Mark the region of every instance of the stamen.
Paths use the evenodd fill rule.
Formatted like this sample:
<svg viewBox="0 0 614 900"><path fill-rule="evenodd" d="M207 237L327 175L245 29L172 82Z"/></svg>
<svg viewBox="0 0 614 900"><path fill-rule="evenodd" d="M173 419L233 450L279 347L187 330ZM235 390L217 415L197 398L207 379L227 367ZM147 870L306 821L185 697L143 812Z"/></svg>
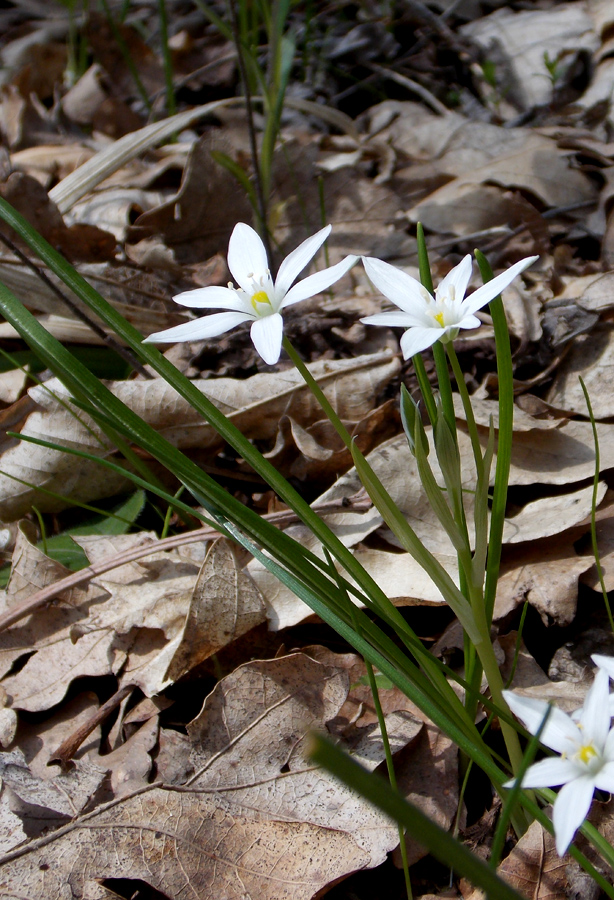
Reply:
<svg viewBox="0 0 614 900"><path fill-rule="evenodd" d="M438 313L434 314L434 318L443 329L444 325L444 315L443 311Z"/></svg>

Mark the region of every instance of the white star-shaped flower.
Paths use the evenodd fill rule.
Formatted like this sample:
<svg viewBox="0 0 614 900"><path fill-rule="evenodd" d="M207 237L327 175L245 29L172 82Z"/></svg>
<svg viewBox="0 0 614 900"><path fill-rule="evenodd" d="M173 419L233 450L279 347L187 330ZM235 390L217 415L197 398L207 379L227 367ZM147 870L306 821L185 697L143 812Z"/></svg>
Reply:
<svg viewBox="0 0 614 900"><path fill-rule="evenodd" d="M460 329L475 329L482 323L474 314L495 297L539 257L535 256L521 260L465 298L465 294L472 274L472 258L468 255L449 272L436 289L434 298L421 283L406 273L385 262L375 258L362 258L368 277L380 291L398 307L400 311L385 312L360 319L363 323L407 328L400 340L404 358L408 359L432 345L439 340L446 343L455 339Z"/></svg>
<svg viewBox="0 0 614 900"><path fill-rule="evenodd" d="M251 321L251 338L257 351L267 364L275 364L280 357L283 329L281 309L326 290L347 272L359 258L351 255L333 266L312 274L293 286L298 276L312 259L331 232L330 224L306 240L283 260L275 280L271 274L264 244L256 232L247 224L237 223L229 241L228 266L239 287L206 287L181 293L173 298L179 304L201 309L222 309L226 311L197 319L149 336L145 342L169 342L201 340L219 336L242 322Z"/></svg>
<svg viewBox="0 0 614 900"><path fill-rule="evenodd" d="M545 759L530 766L522 781L522 788L543 788L563 785L554 802L553 819L557 853L563 857L571 842L577 829L583 822L589 810L595 788L614 793L614 737L609 706L609 679L607 671L600 668L581 708L573 718L556 707L552 707L541 737L541 743L562 755ZM539 699L524 697L511 691L504 691L504 697L511 710L533 734L537 733L548 710L548 703ZM513 780L504 785L511 788Z"/></svg>

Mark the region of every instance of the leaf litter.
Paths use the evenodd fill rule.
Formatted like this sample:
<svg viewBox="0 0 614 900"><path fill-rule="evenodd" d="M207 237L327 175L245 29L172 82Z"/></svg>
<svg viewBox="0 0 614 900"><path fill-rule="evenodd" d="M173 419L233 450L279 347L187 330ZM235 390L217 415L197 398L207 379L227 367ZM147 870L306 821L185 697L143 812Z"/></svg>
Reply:
<svg viewBox="0 0 614 900"><path fill-rule="evenodd" d="M512 685L532 695L579 707L590 682L590 653L614 651L604 620L589 535L595 445L578 374L585 378L595 413L601 451L596 531L607 589L614 586L611 299L612 213L611 13L606 3L514 4L505 8L466 2L433 20L415 3L407 15L415 52L403 57L397 29L347 21L328 28L326 10L313 20L319 42L337 66L318 81L329 124L290 102L273 166L271 208L279 257L327 222L334 224L328 265L351 253L383 257L417 276L415 222L424 224L437 277L478 244L499 268L535 252L542 258L525 282L504 292L514 350L516 399L510 492L495 618L503 672L511 674L521 608L530 607ZM304 754L309 729L326 730L370 769L382 766L383 748L362 663L313 617L305 604L254 560L219 539L161 549L149 516L140 533L73 535L92 566L126 553L147 553L65 591L1 632L0 755L0 882L6 896L104 897L118 879L171 896L311 898L329 889L332 898L382 897L379 883L366 890L368 869L398 863L396 828L314 766ZM232 45L190 18L172 23L174 63L201 106L147 125L132 74L112 40L103 40L108 20L90 18L88 41L95 62L70 89L60 86L66 47L45 25L47 9L2 11L32 23L32 34L22 43L10 33L2 49L0 128L11 159L2 161L0 190L146 335L190 319L168 301L174 293L228 281L223 260L233 224L250 219L247 200L215 151L248 168L249 142L244 112L233 97L237 66ZM313 504L346 504L322 515L433 649L455 667L458 643L440 595L370 507L354 503L361 489L351 458L285 361L265 371L241 328L231 335L166 350L170 357ZM397 331L375 336L358 321L382 307L358 267L329 295L310 300L287 324L292 340L414 529L454 578L457 560L430 509L400 425L396 400L401 380L413 388L412 371L400 361ZM97 504L129 490L129 481L85 459L4 436L0 448L0 513L11 574L1 597L4 613L70 573L46 543L33 507L53 534L69 531L74 504ZM458 827L481 853L489 846L496 808L492 800L460 806L457 750L394 687L380 690L402 792L446 828ZM165 383L141 375L106 379L114 393L262 515L283 514L278 500ZM117 451L59 384L29 360L24 372L9 365L0 377L3 428L117 461ZM498 869L527 897L561 895L580 885L578 873L554 856L549 836L534 824ZM63 340L90 349L103 341L5 247L0 254L1 279ZM498 427L492 330L456 342L483 438ZM146 91L155 95L164 85L162 58L142 36L151 15L144 7L121 26ZM426 898L445 883L420 863L424 850L410 841L407 849L418 889ZM457 407L464 488L473 491L470 445ZM301 525L279 524L317 554L322 549ZM612 832L611 804L596 804L602 831ZM23 351L10 327L0 323L3 348ZM267 626L266 660L253 659ZM361 88L365 78L378 86L377 102ZM566 659L569 644L583 647L579 659ZM300 86L314 100L313 79Z"/></svg>

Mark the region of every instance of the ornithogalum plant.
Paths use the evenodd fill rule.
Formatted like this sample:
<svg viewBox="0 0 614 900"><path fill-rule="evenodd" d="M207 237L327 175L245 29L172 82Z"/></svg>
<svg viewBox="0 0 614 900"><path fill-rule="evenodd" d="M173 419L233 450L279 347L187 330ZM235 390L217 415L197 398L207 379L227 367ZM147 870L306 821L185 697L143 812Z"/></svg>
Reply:
<svg viewBox="0 0 614 900"><path fill-rule="evenodd" d="M465 297L470 275L467 261L434 292L421 233L421 279L414 319L394 323L410 331L431 326L428 309L432 306L433 350L439 379L434 389L428 382L419 354L413 357L421 386L423 404L419 406L404 392L401 406L410 450L415 454L424 489L451 540L459 560L460 579L457 584L413 532L357 448L309 370L283 335L281 309L333 284L356 261L351 257L327 270L296 280L330 232L325 228L291 253L274 277L261 241L247 225L237 225L230 245L229 266L239 288L205 288L179 301L205 310L222 310L150 338L152 342L218 335L242 321L250 322L255 346L265 361L276 362L283 346L299 368L349 448L366 488L405 548L422 564L462 623L469 638L465 679L460 678L427 651L407 622L335 532L223 414L78 274L19 214L0 198L0 218L16 230L29 247L141 360L177 390L288 505L322 545L322 554L313 553L244 505L122 403L37 321L7 288L0 284L0 310L51 370L63 381L80 409L85 409L123 453L134 443L167 468L207 512L201 512L169 495L155 479L113 458L95 461L119 472L175 507L188 510L215 525L223 535L241 544L399 689L405 692L432 722L453 740L470 763L480 767L503 797L510 777L523 769L515 721L506 703L489 633L502 532L506 478L505 466L511 440L511 359L501 300L491 300L490 309L497 341L501 408L492 507L489 521L490 470L494 452L494 431L484 440L475 427L470 401L452 345L455 329L469 327L477 310L530 263L524 259L491 285ZM448 364L451 368L463 401L476 469L475 492L471 517L460 477L458 443ZM499 717L509 750L509 760L503 760L488 746L476 724L475 710L479 703ZM519 833L532 816L552 830L552 823L531 795L521 790L511 819ZM452 864L491 893L497 877L492 871L485 874L483 862L460 852ZM372 796L411 831L409 806L392 802L377 778ZM611 898L614 890L572 844L570 851ZM614 863L614 851L586 822L581 828L610 863ZM426 844L441 854L441 837L417 824ZM606 750L594 734L588 744L605 758ZM482 668L488 678L490 693L481 693ZM509 886L501 886L501 896L514 896ZM349 763L341 777L354 779ZM463 686L464 693L450 683L453 678ZM487 276L484 260L479 259L481 271ZM66 446L65 451L88 456ZM326 765L326 751L318 754Z"/></svg>

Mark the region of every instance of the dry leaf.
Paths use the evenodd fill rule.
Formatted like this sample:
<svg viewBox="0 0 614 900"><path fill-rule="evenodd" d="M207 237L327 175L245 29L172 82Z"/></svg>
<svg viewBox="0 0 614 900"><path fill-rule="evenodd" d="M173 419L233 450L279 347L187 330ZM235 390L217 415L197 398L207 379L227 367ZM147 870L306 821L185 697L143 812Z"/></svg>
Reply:
<svg viewBox="0 0 614 900"><path fill-rule="evenodd" d="M231 545L228 541L220 540L211 544L194 587L181 642L174 651L173 659L166 676L172 681L176 681L201 662L217 652L231 642L265 620L265 606L261 595L252 579L240 570Z"/></svg>
<svg viewBox="0 0 614 900"><path fill-rule="evenodd" d="M122 877L139 878L171 898L183 896L187 887L196 895L218 896L234 900L257 895L274 900L310 900L323 887L353 871L380 863L398 840L397 828L326 773L315 768L304 755L307 734L313 727L320 729L339 712L347 696L348 676L344 668L321 664L301 653L284 658L244 665L218 684L189 730L195 774L181 791L154 787L95 812L50 835L43 846L0 865L0 878L21 894L40 895L43 878L46 895L57 896L66 884L75 898L85 898L87 882L117 876L117 858L122 858ZM376 727L369 725L359 745L369 751L360 755L372 768L384 758L383 745ZM397 716L390 731L393 746L402 747L407 741L402 732L404 719ZM409 735L415 735L415 723L408 719ZM172 844L173 853L161 852Z"/></svg>
<svg viewBox="0 0 614 900"><path fill-rule="evenodd" d="M495 64L497 84L507 100L522 110L528 110L548 103L552 100L553 85L544 60L544 54L559 66L558 88L566 70L571 70L580 53L592 54L599 47L599 40L585 4L560 3L548 9L528 9L517 12L507 8L498 9L490 15L479 18L462 27L460 32L475 41Z"/></svg>
<svg viewBox="0 0 614 900"><path fill-rule="evenodd" d="M588 417L588 410L579 378L581 376L588 392L595 419L601 419L614 416L614 336L611 329L607 324L592 330L590 334L576 337L558 370L548 395L548 402L569 412Z"/></svg>
<svg viewBox="0 0 614 900"><path fill-rule="evenodd" d="M2 473L0 477L0 516L6 521L28 512L33 503L42 511L58 511L68 504L19 483L8 476L13 475L36 486L85 502L117 493L128 484L123 478L87 460L33 445L6 441L1 453ZM256 375L244 380L224 378L192 382L250 439L269 440L275 436L281 416L286 413L306 427L322 417L321 410L295 369L280 373ZM172 443L183 449L196 447L214 452L223 446L223 441L201 416L161 378L149 381L114 382L107 385L117 396ZM25 421L17 422L12 411L5 411L4 418L11 416L11 428L61 445L65 443L98 456L110 456L113 450L97 425L84 412L71 410L68 392L56 378L31 389L29 395L32 402L21 405ZM387 352L355 359L317 362L308 366L341 418L349 423L362 421L374 407L381 392L399 370L399 361Z"/></svg>

